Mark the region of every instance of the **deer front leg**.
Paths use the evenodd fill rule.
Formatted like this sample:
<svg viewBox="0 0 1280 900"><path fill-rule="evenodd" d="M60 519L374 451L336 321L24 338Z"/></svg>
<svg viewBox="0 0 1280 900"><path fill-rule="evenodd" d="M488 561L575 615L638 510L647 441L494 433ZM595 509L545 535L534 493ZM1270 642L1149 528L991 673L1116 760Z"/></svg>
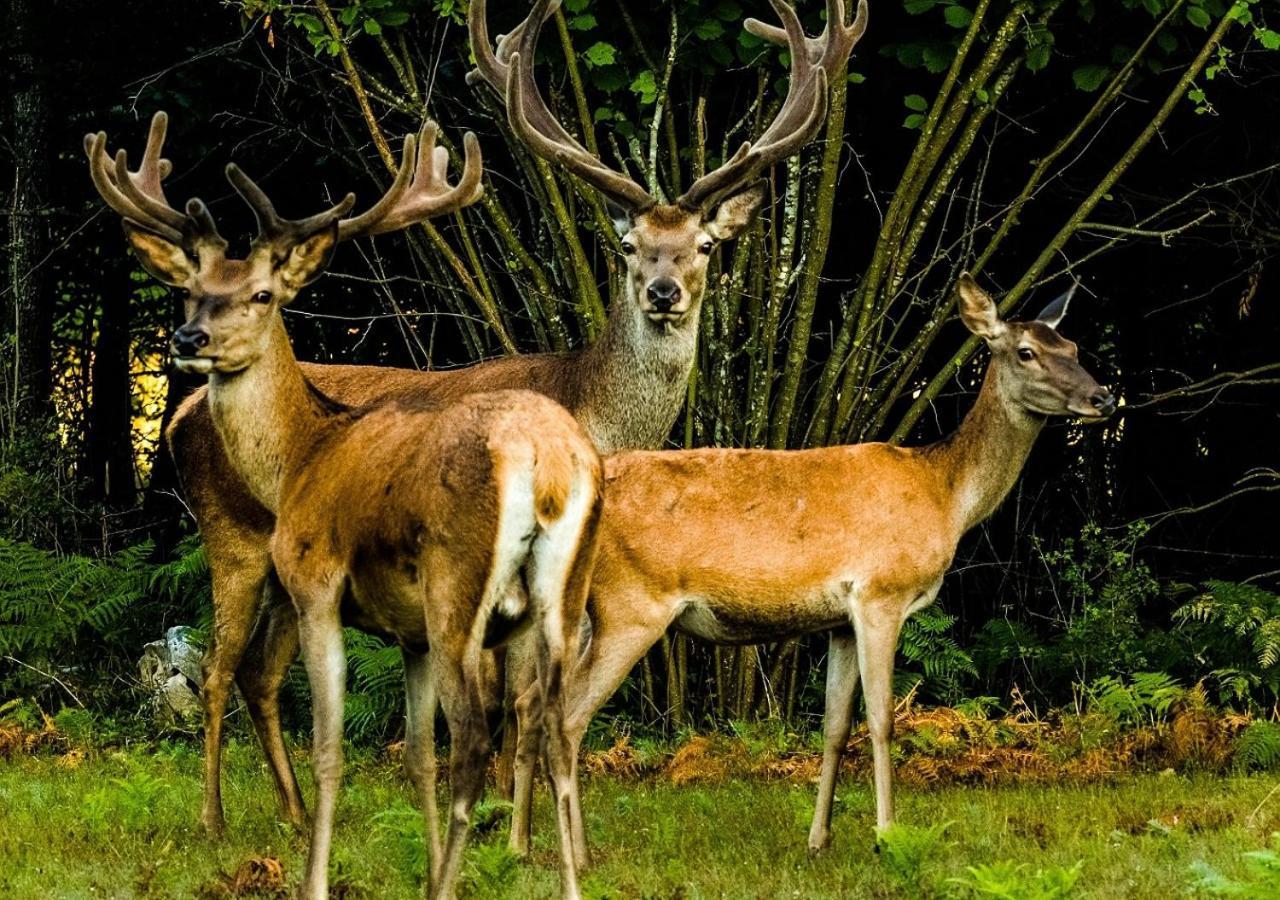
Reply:
<svg viewBox="0 0 1280 900"><path fill-rule="evenodd" d="M252 631L270 562L265 538L256 548L251 541L243 541L238 548L226 548L218 540L206 539L212 574L214 620L209 647L202 661L204 684L202 690L204 721L204 784L201 823L209 837L220 837L226 830L220 788L221 756L224 718L234 677L241 662Z"/></svg>
<svg viewBox="0 0 1280 900"><path fill-rule="evenodd" d="M665 631L669 623L667 618L638 619L631 621L612 621L598 616L594 622L591 642L584 657L574 666L573 675L566 680L566 717L565 730L573 772L571 779L570 814L574 846L580 869L590 865L590 855L586 838L576 771L582 740L593 716L617 689L628 674ZM621 611L629 608L627 598L596 598L596 608L601 609L607 602L610 609Z"/></svg>
<svg viewBox="0 0 1280 900"><path fill-rule="evenodd" d="M406 735L405 764L410 780L416 791L425 819L427 845L429 849L428 891L438 880L438 867L442 852L436 793L435 715L437 699L428 655L402 649L406 676Z"/></svg>
<svg viewBox="0 0 1280 900"><path fill-rule="evenodd" d="M830 635L826 679L824 729L824 753L815 809L808 842L810 853L826 849L830 842L830 826L834 794L841 761L851 730L854 699L858 682L858 666L857 641L851 632L834 632Z"/></svg>
<svg viewBox="0 0 1280 900"><path fill-rule="evenodd" d="M340 580L335 584L309 590L301 590L294 584L288 585L299 612L299 636L313 700L313 739L312 762L316 786L315 814L305 876L300 892L301 900L328 900L328 865L336 804L343 767L343 718L347 664L339 614Z"/></svg>
<svg viewBox="0 0 1280 900"><path fill-rule="evenodd" d="M878 828L888 827L893 822L892 766L890 751L893 723L892 678L897 641L902 620L901 611L889 602L878 608L872 601L859 604L854 616L858 664L864 692L868 727L872 751Z"/></svg>
<svg viewBox="0 0 1280 900"><path fill-rule="evenodd" d="M279 692L290 666L298 654L299 638L296 612L276 578L268 578L264 593L266 609L252 637L237 675L237 682L245 699L255 731L268 762L275 786L282 818L303 834L308 830L308 816L283 736L280 719Z"/></svg>

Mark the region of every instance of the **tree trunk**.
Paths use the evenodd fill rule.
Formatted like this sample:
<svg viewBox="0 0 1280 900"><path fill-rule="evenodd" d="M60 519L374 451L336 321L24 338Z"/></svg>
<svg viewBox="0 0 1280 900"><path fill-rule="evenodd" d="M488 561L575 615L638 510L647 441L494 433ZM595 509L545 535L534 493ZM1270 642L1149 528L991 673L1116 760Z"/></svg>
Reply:
<svg viewBox="0 0 1280 900"><path fill-rule="evenodd" d="M42 67L38 4L30 0L9 0L8 11L10 145L13 149L14 172L10 202L6 289L13 302L3 329L12 346L5 361L7 397L17 421L29 421L51 414L51 355L53 304L45 289L45 268L40 265L50 247L48 219L45 208L48 185L48 143L46 98Z"/></svg>
<svg viewBox="0 0 1280 900"><path fill-rule="evenodd" d="M120 289L111 285L128 285L128 278L112 278L105 288L95 344L92 369L92 397L88 420L89 430L86 443L86 467L92 499L103 502L109 510L120 511L133 506L136 491L135 464L132 443L132 423L130 363L131 359L129 297Z"/></svg>

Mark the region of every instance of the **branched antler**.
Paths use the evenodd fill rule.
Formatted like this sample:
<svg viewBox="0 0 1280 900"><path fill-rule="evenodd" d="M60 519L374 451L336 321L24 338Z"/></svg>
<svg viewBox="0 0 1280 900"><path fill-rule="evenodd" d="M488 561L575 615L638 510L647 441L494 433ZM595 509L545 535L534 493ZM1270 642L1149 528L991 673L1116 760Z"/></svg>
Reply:
<svg viewBox="0 0 1280 900"><path fill-rule="evenodd" d="M783 0L769 0L782 22L781 28L750 19L744 24L753 34L791 48L791 74L788 94L771 124L756 141L746 143L718 169L695 181L675 203L689 210L705 209L758 176L761 171L793 154L814 137L826 114L828 82L844 63L867 26L867 0L859 0L858 14L853 24L846 26L844 0L827 0L827 25L818 38L806 38L794 9ZM538 155L565 168L632 212L644 210L657 202L649 192L626 175L610 168L575 139L551 112L536 85L533 72L534 52L542 25L557 9L561 0L536 0L527 18L491 47L486 20L486 0L472 0L468 21L477 68L467 75L469 84L482 78L503 97L512 131Z"/></svg>

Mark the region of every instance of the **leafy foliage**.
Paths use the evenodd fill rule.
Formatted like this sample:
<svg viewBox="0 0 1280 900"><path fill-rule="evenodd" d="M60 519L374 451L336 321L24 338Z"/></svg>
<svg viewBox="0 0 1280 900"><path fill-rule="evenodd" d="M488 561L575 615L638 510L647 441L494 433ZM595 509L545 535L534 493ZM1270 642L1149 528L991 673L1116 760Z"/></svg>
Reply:
<svg viewBox="0 0 1280 900"><path fill-rule="evenodd" d="M52 552L26 543L0 538L0 654L46 665L84 664L78 648L91 642L97 649L96 660L110 653L135 652L137 635L158 636L154 622L145 614L157 604L190 612L208 605L207 563L202 548L192 539L183 544L173 561L154 563L152 543L145 542L104 557ZM12 690L28 683L35 676L30 669L18 668L0 678L0 689Z"/></svg>
<svg viewBox="0 0 1280 900"><path fill-rule="evenodd" d="M1280 596L1254 585L1213 580L1206 582L1204 591L1174 612L1174 618L1188 635L1198 661L1218 684L1220 698L1224 701L1257 698L1274 703L1280 696Z"/></svg>
<svg viewBox="0 0 1280 900"><path fill-rule="evenodd" d="M1030 871L1029 864L1006 860L998 862L967 867L967 875L951 879L952 883L967 891L969 896L997 898L1004 900L1064 900L1078 895L1076 886L1084 866L1081 862L1070 868L1055 866Z"/></svg>
<svg viewBox="0 0 1280 900"><path fill-rule="evenodd" d="M1258 720L1249 724L1236 743L1232 761L1241 769L1248 770L1273 771L1280 767L1280 725L1274 722Z"/></svg>
<svg viewBox="0 0 1280 900"><path fill-rule="evenodd" d="M1138 672L1128 679L1108 675L1095 680L1087 689L1092 706L1121 724L1130 725L1154 724L1167 719L1174 705L1186 695L1186 691L1168 674L1161 672Z"/></svg>
<svg viewBox="0 0 1280 900"><path fill-rule="evenodd" d="M1196 887L1212 895L1246 897L1255 900L1277 900L1280 896L1280 832L1271 835L1271 847L1242 854L1248 869L1248 875L1242 880L1229 879L1212 867L1204 864L1193 866Z"/></svg>
<svg viewBox="0 0 1280 900"><path fill-rule="evenodd" d="M925 688L933 695L952 702L961 696L964 680L978 675L972 656L961 648L951 633L957 621L956 617L935 608L928 608L912 616L903 626L900 643L901 653L906 660L923 671Z"/></svg>
<svg viewBox="0 0 1280 900"><path fill-rule="evenodd" d="M953 822L942 822L928 827L912 826L898 823L876 830L876 845L882 863L893 876L906 884L915 885L920 882L923 866L946 846L943 837Z"/></svg>

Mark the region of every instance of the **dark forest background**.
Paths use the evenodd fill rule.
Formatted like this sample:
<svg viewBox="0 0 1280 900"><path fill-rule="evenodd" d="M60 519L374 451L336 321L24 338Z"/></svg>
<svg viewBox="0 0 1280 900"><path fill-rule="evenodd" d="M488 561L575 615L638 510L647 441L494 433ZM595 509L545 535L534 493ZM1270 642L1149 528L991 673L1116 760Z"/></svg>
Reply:
<svg viewBox="0 0 1280 900"><path fill-rule="evenodd" d="M1280 32L1274 3L1195 0L872 0L870 27L834 97L824 138L771 174L768 206L752 233L721 252L706 308L698 370L671 445L803 446L854 440L934 441L954 429L973 398L984 358L951 313L954 276L971 268L1012 314L1033 313L1078 278L1082 287L1063 326L1089 367L1124 398L1120 415L1101 428L1058 423L1045 431L1015 492L993 519L966 538L936 608L919 615L904 637L901 685L937 702L1021 693L1035 704L1067 703L1103 680L1161 671L1230 705L1272 710L1280 697L1280 301ZM286 315L300 358L414 367L461 365L504 353L578 345L595 334L615 285L617 250L598 195L530 157L512 138L491 94L463 83L468 66L464 0L117 2L6 0L7 97L0 112L6 257L0 344L0 695L125 710L137 707L136 658L171 625L208 623L205 566L158 434L194 380L169 376L165 345L179 315L177 300L143 274L90 183L81 137L100 128L137 158L153 111L170 112L168 197L210 201L226 234L247 239L250 219L220 174L232 158L265 184L285 215L301 215L352 189L367 203L387 184L386 149L430 114L451 142L474 128L486 153L486 201L435 228L343 247L331 269ZM773 17L759 0L568 0L542 42L539 75L566 124L613 163L671 190L766 123L785 86L785 60L741 31L743 16ZM773 715L795 721L820 711L823 638L763 648L715 649L674 637L656 648L612 705L614 714L663 729ZM353 635L352 721L363 734L385 736L398 728L397 654ZM523 18L523 3L490 3L496 34ZM822 3L798 4L811 34L821 27Z"/></svg>

